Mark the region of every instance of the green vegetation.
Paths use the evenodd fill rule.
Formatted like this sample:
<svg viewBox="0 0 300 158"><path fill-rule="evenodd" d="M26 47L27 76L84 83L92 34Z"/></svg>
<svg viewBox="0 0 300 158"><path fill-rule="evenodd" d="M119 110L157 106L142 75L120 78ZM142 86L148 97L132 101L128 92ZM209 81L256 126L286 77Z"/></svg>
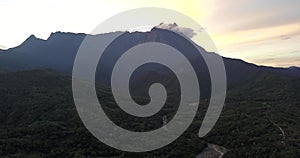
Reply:
<svg viewBox="0 0 300 158"><path fill-rule="evenodd" d="M205 114L208 100L202 100L198 114L190 128L178 139L169 145L161 149L145 153L130 153L117 150L105 145L92 136L82 123L76 111L72 96L71 77L49 70L34 70L4 74L0 74L0 157L123 157L194 157L203 151L209 143L220 145L227 149L226 157L260 157L296 158L300 156L300 92L300 79L267 74L252 82L229 91L225 106L222 115L213 130L204 138L197 138L198 131L201 125L201 120ZM146 124L135 118L129 118L114 105L113 100L107 93L109 89L99 86L99 97L104 99L105 110L116 123L123 127L131 126L146 130L163 124L159 116ZM161 114L171 111L170 117L177 110L167 107ZM137 123L128 125L124 119L131 119Z"/></svg>

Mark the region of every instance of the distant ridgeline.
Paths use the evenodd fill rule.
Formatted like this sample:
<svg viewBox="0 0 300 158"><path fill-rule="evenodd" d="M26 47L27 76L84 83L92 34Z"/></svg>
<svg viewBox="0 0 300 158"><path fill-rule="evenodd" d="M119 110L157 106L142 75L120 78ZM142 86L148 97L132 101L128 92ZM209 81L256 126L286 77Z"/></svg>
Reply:
<svg viewBox="0 0 300 158"><path fill-rule="evenodd" d="M87 36L92 36L92 35L68 33L57 32L51 34L49 38L46 40L39 39L32 35L19 46L6 50L0 51L0 72L4 72L46 68L51 69L65 73L69 75L71 74L75 57L83 39ZM227 58L223 58L226 68L229 88L256 78L265 73L275 73L300 77L300 68L295 67L287 68L274 68L254 65L240 60ZM189 50L187 48L180 46L181 40L174 32L167 30L157 28L153 28L150 32L132 32L134 33L124 32L123 36L117 39L119 43L115 44L112 44L108 50L112 59L116 56L116 52L125 52L124 48L147 42L162 42L174 46L179 50L185 50L184 54L188 54ZM201 56L191 56L189 60L192 64L197 65L196 71L198 75L205 80L209 78L206 65ZM104 40L104 39L114 35L116 33L106 33L108 34L94 35L94 37L99 41ZM166 72L157 70L158 67L152 66L154 67L149 66L141 77L144 78L144 76L147 72L154 71L162 73ZM108 82L96 74L96 78L98 82ZM209 55L214 56L217 54L208 52ZM106 64L111 64L109 59ZM206 51L199 46L200 50ZM102 66L106 66L104 63Z"/></svg>

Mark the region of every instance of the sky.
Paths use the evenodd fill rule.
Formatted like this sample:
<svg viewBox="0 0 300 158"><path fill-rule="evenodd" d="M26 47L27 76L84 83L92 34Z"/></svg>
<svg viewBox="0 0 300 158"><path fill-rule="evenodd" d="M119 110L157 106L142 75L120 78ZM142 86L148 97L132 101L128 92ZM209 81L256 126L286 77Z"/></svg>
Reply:
<svg viewBox="0 0 300 158"><path fill-rule="evenodd" d="M19 45L28 37L33 34L38 38L47 39L52 32L60 31L64 32L87 33L91 32L100 22L126 10L143 7L158 7L170 9L180 12L190 17L196 21L207 31L214 42L219 52L222 56L241 59L254 64L281 67L300 66L300 0L197 0L108 0L25 0L0 0L0 49L7 49Z"/></svg>

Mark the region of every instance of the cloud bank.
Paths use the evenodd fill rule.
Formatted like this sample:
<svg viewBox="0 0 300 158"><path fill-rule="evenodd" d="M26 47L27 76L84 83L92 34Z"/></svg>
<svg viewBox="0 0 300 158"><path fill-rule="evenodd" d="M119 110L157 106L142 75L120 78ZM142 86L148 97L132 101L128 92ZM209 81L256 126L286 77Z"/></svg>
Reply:
<svg viewBox="0 0 300 158"><path fill-rule="evenodd" d="M177 23L169 24L162 23L157 26L156 27L158 28L170 30L178 33L184 34L186 36L191 39L192 38L196 35L198 34L192 29L190 28L181 27L176 24Z"/></svg>
<svg viewBox="0 0 300 158"><path fill-rule="evenodd" d="M6 47L2 45L0 45L0 49L6 49Z"/></svg>

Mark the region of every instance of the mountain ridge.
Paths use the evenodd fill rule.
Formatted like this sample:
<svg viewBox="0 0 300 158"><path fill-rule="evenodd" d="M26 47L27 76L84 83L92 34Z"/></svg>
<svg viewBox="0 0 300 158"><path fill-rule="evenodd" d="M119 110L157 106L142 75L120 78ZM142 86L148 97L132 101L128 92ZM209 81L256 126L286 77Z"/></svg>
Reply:
<svg viewBox="0 0 300 158"><path fill-rule="evenodd" d="M60 71L70 75L72 72L73 64L79 47L86 36L91 36L101 40L120 32L114 32L96 35L92 35L81 33L59 32L53 32L46 40L40 39L33 35L29 36L22 44L14 48L0 51L0 69L2 72L9 71L23 70L44 68L48 68ZM300 77L300 69L295 67L289 68L272 67L255 65L255 64L246 62L240 59L233 59L225 57L222 57L224 62L229 83L229 86L233 86L247 82L265 72L276 73L297 77ZM146 42L162 42L168 44L175 45L176 49L180 48L187 51L185 47L181 45L181 40L179 35L172 31L158 28L154 28L148 32L124 32L122 39L110 49L111 53L114 52L124 51L124 47L132 46ZM206 64L203 60L199 62L198 58L202 58L202 55L196 55L195 60L193 63L202 67L206 67ZM200 46L199 47L206 53L214 55L218 55L218 54L207 52ZM203 74L199 68L199 74ZM110 55L115 56L116 52ZM205 70L206 73L209 70Z"/></svg>
<svg viewBox="0 0 300 158"><path fill-rule="evenodd" d="M226 69L229 88L223 111L216 125L208 135L200 139L198 137L198 131L208 105L207 99L200 102L198 113L189 129L178 139L164 148L140 154L123 152L111 148L100 142L89 133L82 123L76 111L72 93L72 79L70 75L72 71L72 67L78 48L84 37L79 35L72 35L57 33L49 40L36 40L34 35L27 42L28 46L11 49L0 54L0 72L10 72L8 73L0 73L0 127L0 156L31 157L106 157L110 156L119 157L193 157L203 151L207 144L216 144L224 147L229 150L224 156L229 157L291 157L297 157L300 152L299 119L299 87L300 79L292 74L288 74L287 69L276 68L272 69L256 65L237 59L223 58ZM114 122L122 127L130 127L146 129L162 123L161 119L151 119L152 124L140 123L141 118L133 118L129 117L115 105L113 97L109 88L96 84L97 96L105 103L103 107ZM158 31L160 35L140 33L126 33L107 49L108 56L118 57L118 51L124 51L127 47L149 41L158 40L158 42L166 42L166 37L173 46L181 42L179 38L171 39L177 35L165 30ZM148 67L146 74L141 73L133 76L141 75L137 80L133 88L141 89L138 93L145 97L141 99L148 99L143 90L149 91L142 84L151 84L147 80L162 82L169 78L165 84L173 89L175 79L171 78L166 70L157 71L156 66ZM204 62L196 57L191 59L191 64L196 65L194 69L200 78L201 98L204 86L205 94L209 94L209 76ZM176 108L174 97L165 109L167 114L171 114ZM290 71L297 71L297 67L291 67ZM176 47L182 50L186 48L180 45ZM287 133L282 138L281 130ZM109 65L114 60L106 60ZM98 38L105 38L102 34Z"/></svg>
<svg viewBox="0 0 300 158"><path fill-rule="evenodd" d="M119 31L104 33L93 35L92 34L80 33L69 32L57 31L51 33L47 39L44 39L36 37L34 34L32 34L21 43L20 45L6 49L1 49L0 47L0 53L6 52L10 50L13 50L25 44L27 44L28 41L38 41L49 42L60 36L79 36L77 37L84 36L101 36L115 33L120 32L132 34L137 33L152 33L150 32L154 29L162 29L154 27L151 31L143 32L136 31L134 32L124 31ZM245 61L245 60L238 58L234 58L222 56L224 59L239 60L244 62L248 64L252 64L259 67L273 68L276 69L300 69L300 67L298 66L281 67L282 66L273 66L261 65ZM220 55L214 52L210 52L206 51L209 53L213 53L218 55ZM198 46L202 48L201 46L197 45ZM164 30L163 28L162 30Z"/></svg>

